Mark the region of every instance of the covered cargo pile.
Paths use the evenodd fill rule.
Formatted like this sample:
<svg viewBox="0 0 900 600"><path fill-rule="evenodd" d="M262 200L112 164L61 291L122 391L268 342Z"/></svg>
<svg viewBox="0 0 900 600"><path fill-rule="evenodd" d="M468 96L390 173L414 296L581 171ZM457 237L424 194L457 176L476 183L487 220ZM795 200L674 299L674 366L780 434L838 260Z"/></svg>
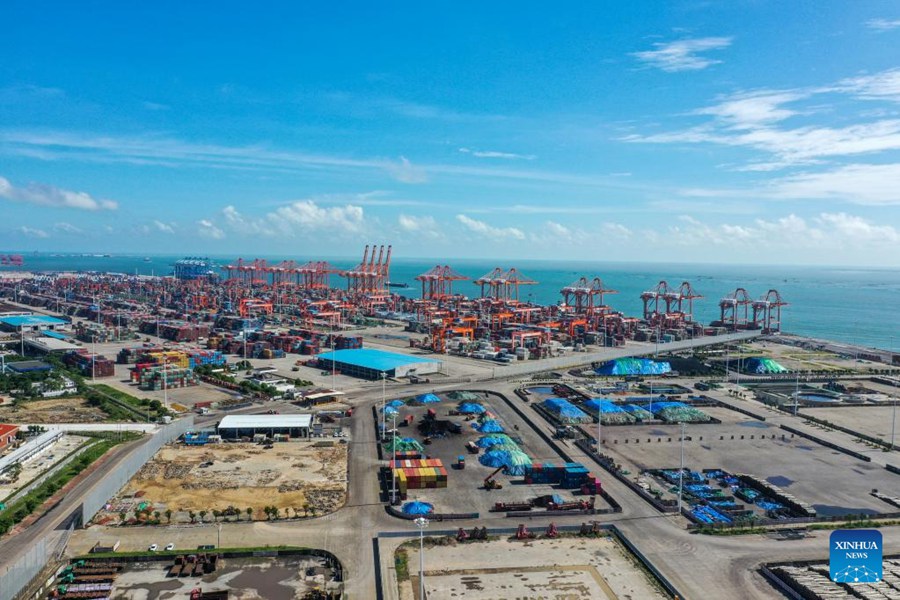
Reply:
<svg viewBox="0 0 900 600"><path fill-rule="evenodd" d="M541 406L553 416L562 423L572 424L583 423L588 423L593 420L587 414L567 400L560 398L548 398L541 403Z"/></svg>
<svg viewBox="0 0 900 600"><path fill-rule="evenodd" d="M583 406L587 412L593 415L600 415L602 424L617 425L630 424L636 421L635 417L620 406L607 399L595 398L585 402Z"/></svg>
<svg viewBox="0 0 900 600"><path fill-rule="evenodd" d="M505 428L495 419L491 418L487 418L473 424L474 429L482 433L503 433Z"/></svg>
<svg viewBox="0 0 900 600"><path fill-rule="evenodd" d="M457 409L459 413L464 414L482 414L486 412L486 409L481 405L477 403L463 402L459 404Z"/></svg>
<svg viewBox="0 0 900 600"><path fill-rule="evenodd" d="M519 449L517 444L510 437L505 434L494 434L492 435L485 435L478 439L474 444L480 448L490 448L498 446L509 446L513 449Z"/></svg>
<svg viewBox="0 0 900 600"><path fill-rule="evenodd" d="M671 365L667 362L659 362L648 359L638 358L619 358L607 362L596 368L595 371L598 375L659 375L672 372Z"/></svg>
<svg viewBox="0 0 900 600"><path fill-rule="evenodd" d="M483 465L488 467L497 468L503 467L506 474L511 475L524 475L532 463L531 459L523 452L519 450L490 450L479 457L479 462Z"/></svg>
<svg viewBox="0 0 900 600"><path fill-rule="evenodd" d="M651 408L654 415L663 420L670 423L703 423L712 421L711 417L696 408L680 402L660 401L662 402L654 402L651 406L647 404L647 408Z"/></svg>
<svg viewBox="0 0 900 600"><path fill-rule="evenodd" d="M396 453L397 452L406 452L408 451L423 452L424 448L421 443L415 439L410 437L404 438L396 438L396 437L384 444L385 450Z"/></svg>
<svg viewBox="0 0 900 600"><path fill-rule="evenodd" d="M760 357L755 357L745 360L745 371L749 373L760 374L770 374L785 373L789 371L773 359Z"/></svg>
<svg viewBox="0 0 900 600"><path fill-rule="evenodd" d="M452 391L448 393L448 397L453 400L460 401L475 401L479 400L479 395L476 393L468 391Z"/></svg>
<svg viewBox="0 0 900 600"><path fill-rule="evenodd" d="M417 395L411 402L412 403L421 404L440 403L441 401L439 397L431 393Z"/></svg>
<svg viewBox="0 0 900 600"><path fill-rule="evenodd" d="M406 495L407 491L411 489L434 489L447 487L447 472L440 459L420 459L416 460L400 460L390 461L390 467L396 480L397 488L402 495Z"/></svg>
<svg viewBox="0 0 900 600"><path fill-rule="evenodd" d="M634 404L624 404L621 408L624 410L638 421L648 421L653 419L652 413L638 405Z"/></svg>

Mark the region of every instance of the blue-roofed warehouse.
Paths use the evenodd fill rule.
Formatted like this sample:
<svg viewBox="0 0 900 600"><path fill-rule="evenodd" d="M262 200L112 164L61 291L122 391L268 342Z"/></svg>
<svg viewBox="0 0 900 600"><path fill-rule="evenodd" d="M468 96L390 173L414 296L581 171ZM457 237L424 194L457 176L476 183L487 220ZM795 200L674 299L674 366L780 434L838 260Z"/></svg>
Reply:
<svg viewBox="0 0 900 600"><path fill-rule="evenodd" d="M0 329L17 332L25 331L28 332L37 332L45 330L55 330L68 324L68 322L58 318L42 315L19 315L15 316L10 316L0 317Z"/></svg>
<svg viewBox="0 0 900 600"><path fill-rule="evenodd" d="M365 348L367 349L348 349L322 353L317 356L320 367L324 369L332 369L332 362L342 374L368 379L379 379L383 373L392 378L406 377L412 375L419 376L439 372L442 365L441 361L429 358L425 358Z"/></svg>

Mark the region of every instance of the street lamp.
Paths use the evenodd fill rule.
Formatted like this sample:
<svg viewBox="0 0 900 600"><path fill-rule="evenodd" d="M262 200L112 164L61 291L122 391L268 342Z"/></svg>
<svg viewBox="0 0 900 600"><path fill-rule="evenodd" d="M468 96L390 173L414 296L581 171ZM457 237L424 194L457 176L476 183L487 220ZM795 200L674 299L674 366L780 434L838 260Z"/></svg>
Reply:
<svg viewBox="0 0 900 600"><path fill-rule="evenodd" d="M381 434L383 440L385 431L385 416L386 394L386 372L381 371L380 375L382 382L382 398L381 417L382 415L381 424Z"/></svg>
<svg viewBox="0 0 900 600"><path fill-rule="evenodd" d="M391 505L393 506L396 502L396 468L391 468L392 478ZM397 414L395 411L392 415L392 426L394 431L396 431L396 418ZM393 450L391 454L392 461L395 456Z"/></svg>
<svg viewBox="0 0 900 600"><path fill-rule="evenodd" d="M414 520L415 526L419 529L420 535L419 572L419 600L424 600L425 596L424 577L424 531L430 522L423 517L419 517Z"/></svg>
<svg viewBox="0 0 900 600"><path fill-rule="evenodd" d="M92 375L91 379L93 384L95 382L96 360L96 336L92 335L92 363L91 361L92 367Z"/></svg>
<svg viewBox="0 0 900 600"><path fill-rule="evenodd" d="M681 422L681 455L679 477L678 507L678 513L681 514L682 508L683 486L684 466L684 453L685 431L685 423Z"/></svg>

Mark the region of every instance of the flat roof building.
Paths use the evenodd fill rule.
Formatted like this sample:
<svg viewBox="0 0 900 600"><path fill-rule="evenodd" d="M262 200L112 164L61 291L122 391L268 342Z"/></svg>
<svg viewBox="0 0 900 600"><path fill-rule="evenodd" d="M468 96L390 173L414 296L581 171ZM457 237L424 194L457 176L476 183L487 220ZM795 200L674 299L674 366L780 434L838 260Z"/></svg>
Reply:
<svg viewBox="0 0 900 600"><path fill-rule="evenodd" d="M442 363L438 360L407 355L366 348L367 349L348 349L322 353L317 356L320 368L327 369L332 369L332 364L343 374L368 379L379 379L382 373L391 378L436 373L440 371Z"/></svg>
<svg viewBox="0 0 900 600"><path fill-rule="evenodd" d="M10 362L6 364L8 370L21 374L36 372L48 372L52 370L52 366L46 362L35 360L26 360L24 361Z"/></svg>
<svg viewBox="0 0 900 600"><path fill-rule="evenodd" d="M312 414L286 414L284 415L228 415L222 419L217 428L218 434L224 439L237 439L241 437L252 437L257 434L263 434L271 437L277 434L305 438L309 437L312 420Z"/></svg>
<svg viewBox="0 0 900 600"><path fill-rule="evenodd" d="M0 328L9 331L20 332L24 331L29 332L38 332L44 330L53 330L68 325L67 321L53 317L31 314L33 315L24 315L0 317Z"/></svg>

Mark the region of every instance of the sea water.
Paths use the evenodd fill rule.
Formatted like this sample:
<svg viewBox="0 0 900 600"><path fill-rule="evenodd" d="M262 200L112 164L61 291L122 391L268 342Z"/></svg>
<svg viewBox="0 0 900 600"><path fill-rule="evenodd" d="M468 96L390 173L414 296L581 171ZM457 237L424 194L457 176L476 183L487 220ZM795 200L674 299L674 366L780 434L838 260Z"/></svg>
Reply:
<svg viewBox="0 0 900 600"><path fill-rule="evenodd" d="M422 289L414 277L439 264L448 264L457 272L474 280L497 267L513 267L539 284L520 287L520 300L549 304L561 301L560 289L585 275L589 280L598 275L607 287L619 291L605 296L605 304L630 316L641 316L642 306L640 294L655 287L662 279L675 289L684 281L689 281L702 298L694 301L694 318L706 324L720 316L719 300L739 287L745 288L754 300L760 298L770 289L777 289L789 306L782 308L782 330L790 333L900 351L900 320L892 320L890 308L900 292L900 270L840 267L759 266L715 264L668 264L572 261L494 260L416 260L393 257L389 279L395 283L407 283L412 287L392 289L402 295L418 297ZM117 255L53 254L25 254L25 265L17 270L44 271L72 270L164 275L171 274L174 262L182 256L162 255ZM470 281L454 282L453 291L473 297L479 295L479 288ZM284 260L308 261L312 257L262 256L272 264ZM352 268L358 260L336 258L329 261L338 268ZM236 257L212 256L220 266L235 261ZM332 276L332 285L344 285L339 276ZM0 276L13 267L0 267Z"/></svg>

